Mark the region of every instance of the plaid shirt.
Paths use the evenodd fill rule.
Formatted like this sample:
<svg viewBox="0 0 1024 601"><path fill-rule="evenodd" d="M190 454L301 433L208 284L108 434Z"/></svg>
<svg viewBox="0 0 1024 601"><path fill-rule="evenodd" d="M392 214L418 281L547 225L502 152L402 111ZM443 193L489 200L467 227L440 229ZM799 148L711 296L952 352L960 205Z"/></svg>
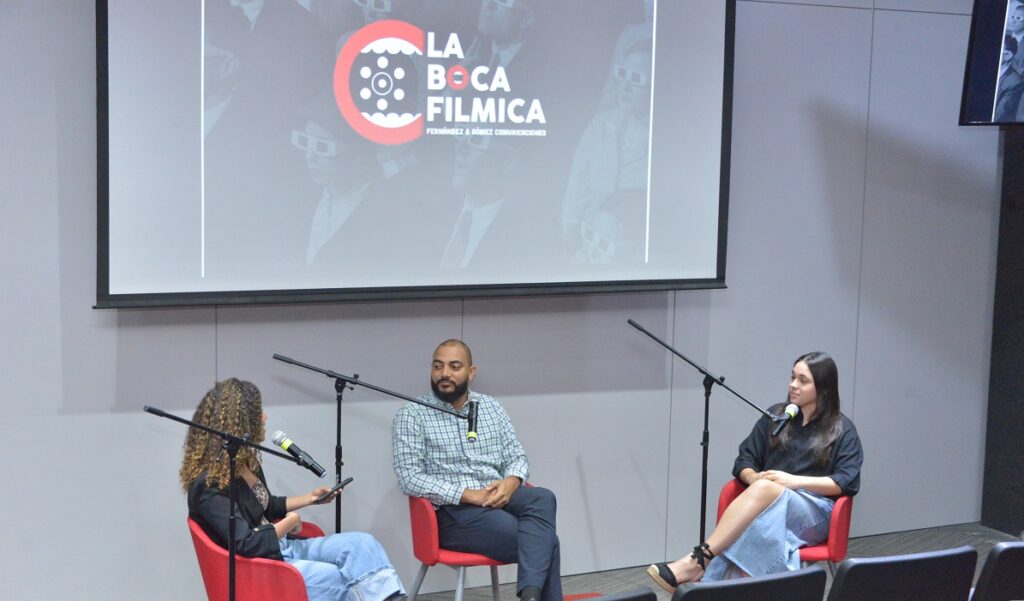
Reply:
<svg viewBox="0 0 1024 601"><path fill-rule="evenodd" d="M395 415L392 428L394 467L401 490L407 495L426 498L436 505L460 504L464 489L482 489L493 481L516 475L525 483L528 475L528 461L524 450L517 438L509 417L499 403L491 396L470 391L469 400L478 402L477 441L467 441L468 421L412 403L405 404ZM447 408L452 407L432 394L417 398L427 403ZM468 402L462 406L461 415L468 415Z"/></svg>

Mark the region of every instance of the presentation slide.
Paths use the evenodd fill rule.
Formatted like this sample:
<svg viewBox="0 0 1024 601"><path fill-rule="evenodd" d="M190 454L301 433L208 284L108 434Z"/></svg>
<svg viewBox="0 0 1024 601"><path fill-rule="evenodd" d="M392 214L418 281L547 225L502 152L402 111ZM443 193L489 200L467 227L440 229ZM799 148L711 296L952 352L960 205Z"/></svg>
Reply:
<svg viewBox="0 0 1024 601"><path fill-rule="evenodd" d="M570 292L582 286L683 288L724 284L731 59L732 3L719 0L107 0L99 37L107 82L99 110L106 118L106 199L101 188L98 305L141 299L153 303L261 301L263 291L279 300L313 291L390 297L448 295L525 288Z"/></svg>

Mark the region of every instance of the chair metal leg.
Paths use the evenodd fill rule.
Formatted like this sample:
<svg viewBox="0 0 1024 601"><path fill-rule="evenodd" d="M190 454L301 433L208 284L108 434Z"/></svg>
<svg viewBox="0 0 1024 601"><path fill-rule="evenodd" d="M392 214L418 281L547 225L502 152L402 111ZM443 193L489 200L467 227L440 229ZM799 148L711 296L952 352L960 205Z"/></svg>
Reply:
<svg viewBox="0 0 1024 601"><path fill-rule="evenodd" d="M490 566L492 589L493 601L500 601L499 586L498 570L497 566Z"/></svg>
<svg viewBox="0 0 1024 601"><path fill-rule="evenodd" d="M457 584L455 597L454 601L463 601L463 596L465 584L465 578L466 566L459 566L457 569Z"/></svg>
<svg viewBox="0 0 1024 601"><path fill-rule="evenodd" d="M408 601L415 601L420 587L425 577L426 572L430 567L426 564L421 564L421 567L416 578L412 589L408 596Z"/></svg>
<svg viewBox="0 0 1024 601"><path fill-rule="evenodd" d="M827 564L831 578L835 578L835 564L830 560L824 560ZM806 568L814 564L814 562L801 561L801 567Z"/></svg>

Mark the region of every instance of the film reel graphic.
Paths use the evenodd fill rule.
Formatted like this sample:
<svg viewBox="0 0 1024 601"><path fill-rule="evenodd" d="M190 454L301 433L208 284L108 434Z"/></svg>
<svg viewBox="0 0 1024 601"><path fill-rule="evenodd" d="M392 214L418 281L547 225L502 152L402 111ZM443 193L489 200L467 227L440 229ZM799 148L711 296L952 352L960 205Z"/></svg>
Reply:
<svg viewBox="0 0 1024 601"><path fill-rule="evenodd" d="M414 57L424 55L425 33L417 27L403 21L385 20L372 23L355 32L340 50L334 69L334 89L336 102L342 115L357 134L375 143L393 145L408 143L420 137L424 129L423 113L417 105L420 93Z"/></svg>

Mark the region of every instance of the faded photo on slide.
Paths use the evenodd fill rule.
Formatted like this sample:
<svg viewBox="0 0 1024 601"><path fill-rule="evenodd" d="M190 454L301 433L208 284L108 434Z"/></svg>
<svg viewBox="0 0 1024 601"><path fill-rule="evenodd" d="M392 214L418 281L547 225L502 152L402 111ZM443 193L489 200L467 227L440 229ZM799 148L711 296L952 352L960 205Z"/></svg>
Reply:
<svg viewBox="0 0 1024 601"><path fill-rule="evenodd" d="M519 270L542 271L553 261L567 264L632 260L642 256L653 52L653 0L621 0L605 3L601 20L587 20L593 5L584 0L303 0L208 0L204 17L204 151L207 272L257 284L268 273L281 273L299 287L344 286L352 279L381 276L385 285L422 282L386 281L389 266L422 274L468 272L500 282ZM409 50L390 29L397 22L425 36L426 48Z"/></svg>
<svg viewBox="0 0 1024 601"><path fill-rule="evenodd" d="M654 58L653 49L653 0L644 0L645 23L626 25L619 37L608 71L608 81L598 110L587 126L575 152L561 215L561 235L565 254L575 263L643 262L644 254L651 118L651 100Z"/></svg>
<svg viewBox="0 0 1024 601"><path fill-rule="evenodd" d="M294 130L306 127L301 112L329 85L334 41L322 22L295 0L208 0L205 4L204 26L203 171L206 273L211 277L257 282L268 274L293 269L304 257L306 236L308 217L317 200L314 183L308 178L305 157L295 150Z"/></svg>

